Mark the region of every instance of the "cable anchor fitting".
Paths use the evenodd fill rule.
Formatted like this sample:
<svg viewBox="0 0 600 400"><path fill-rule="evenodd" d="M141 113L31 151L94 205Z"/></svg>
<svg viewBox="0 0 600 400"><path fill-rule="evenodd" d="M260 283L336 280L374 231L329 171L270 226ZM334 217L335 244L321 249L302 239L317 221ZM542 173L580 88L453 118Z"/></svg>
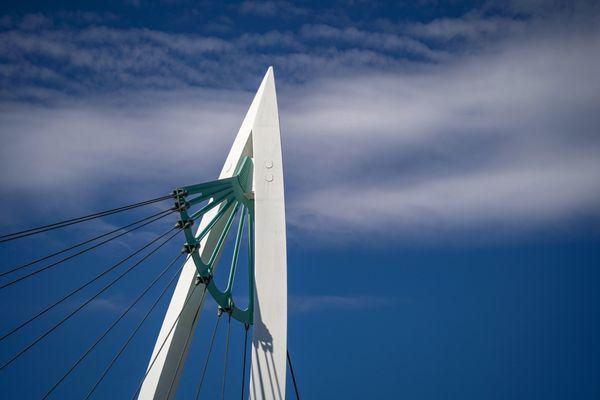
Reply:
<svg viewBox="0 0 600 400"><path fill-rule="evenodd" d="M233 307L224 308L220 306L218 306L218 311L217 309L218 316L220 316L224 313L226 313L231 316L232 310L233 312Z"/></svg>
<svg viewBox="0 0 600 400"><path fill-rule="evenodd" d="M200 246L198 245L200 244L184 244L184 245L181 251L186 253L189 254L190 254L198 250Z"/></svg>
<svg viewBox="0 0 600 400"><path fill-rule="evenodd" d="M185 189L179 188L172 190L172 196L176 198L184 197L188 195L188 193Z"/></svg>
<svg viewBox="0 0 600 400"><path fill-rule="evenodd" d="M178 220L174 227L176 228L183 229L191 227L194 223L194 221L192 220Z"/></svg>
<svg viewBox="0 0 600 400"><path fill-rule="evenodd" d="M177 201L174 203L173 210L180 211L184 211L190 207L189 203L184 200L180 198L177 198Z"/></svg>
<svg viewBox="0 0 600 400"><path fill-rule="evenodd" d="M195 285L197 285L201 283L205 285L208 285L212 279L212 275L208 274L210 275L204 276L198 275L196 276Z"/></svg>

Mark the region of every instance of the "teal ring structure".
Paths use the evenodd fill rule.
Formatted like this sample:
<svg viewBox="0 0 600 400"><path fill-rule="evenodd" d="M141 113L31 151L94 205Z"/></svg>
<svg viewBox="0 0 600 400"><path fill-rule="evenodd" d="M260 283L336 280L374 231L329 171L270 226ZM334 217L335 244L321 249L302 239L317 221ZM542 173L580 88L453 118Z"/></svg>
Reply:
<svg viewBox="0 0 600 400"><path fill-rule="evenodd" d="M194 185L180 187L172 191L176 199L175 207L180 213L180 220L177 225L183 229L186 241L184 248L190 255L197 269L199 280L206 285L207 290L222 309L241 322L249 325L253 324L254 262L253 246L254 224L254 202L250 190L252 182L253 163L251 157L244 157L232 177ZM249 297L247 309L241 309L236 306L232 294L237 263L243 235L244 226L247 226L248 248L248 255ZM220 290L214 282L214 268L235 218L239 212L240 216L227 286L224 291ZM224 227L210 256L208 262L204 262L200 254L200 242L221 219L225 219ZM211 210L218 207L218 211L202 231L195 235L191 228L194 222ZM204 202L208 202L197 211L190 214L190 207Z"/></svg>

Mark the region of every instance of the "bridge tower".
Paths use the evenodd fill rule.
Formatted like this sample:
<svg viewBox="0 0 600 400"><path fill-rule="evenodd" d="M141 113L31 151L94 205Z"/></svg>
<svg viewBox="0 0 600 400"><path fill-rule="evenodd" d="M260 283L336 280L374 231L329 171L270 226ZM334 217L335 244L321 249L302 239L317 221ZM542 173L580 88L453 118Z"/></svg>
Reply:
<svg viewBox="0 0 600 400"><path fill-rule="evenodd" d="M286 382L287 326L287 275L284 185L278 110L273 70L271 66L265 75L236 136L219 176L219 181L237 176L246 163L251 159L251 187L244 194L253 210L253 218L248 224L253 231L253 266L250 279L253 290L247 315L251 316L253 327L251 354L250 381L248 391L250 399L284 399ZM191 343L190 337L201 323L198 319L211 282L199 276L198 261L191 254L186 261L165 315L138 398L142 400L156 400L173 399ZM219 206L211 209L202 216L195 237L207 232L199 242L197 248L191 248L189 253L197 252L202 264L221 251L220 239L229 227L227 220L235 211ZM210 269L213 274L218 262Z"/></svg>

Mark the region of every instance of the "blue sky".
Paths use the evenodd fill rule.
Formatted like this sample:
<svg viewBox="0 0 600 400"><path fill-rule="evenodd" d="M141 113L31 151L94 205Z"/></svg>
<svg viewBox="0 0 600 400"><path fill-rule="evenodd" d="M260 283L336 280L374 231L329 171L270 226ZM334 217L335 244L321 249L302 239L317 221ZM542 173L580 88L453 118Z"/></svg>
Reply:
<svg viewBox="0 0 600 400"><path fill-rule="evenodd" d="M220 3L178 1L134 2L24 2L0 5L0 227L4 232L161 195L176 186L214 179L267 66L274 65L279 101L286 180L289 259L289 345L304 398L507 399L591 399L600 396L599 300L600 120L597 110L600 99L600 8L591 1L419 1L394 4L362 1L299 3L281 1ZM140 283L132 277L59 332L0 374L0 390L9 398L38 398L81 353L93 335L129 304ZM110 250L0 293L3 332L22 320L93 272L164 230L157 225L111 246ZM163 308L153 317L96 398L127 398L145 367ZM31 241L0 245L5 267L131 220L123 215ZM56 394L57 398L80 398L129 329L125 325ZM215 313L209 306L183 378L178 399L191 398ZM21 337L0 344L3 360L44 325L40 323ZM157 274L180 244L173 243L147 268ZM209 378L219 383L220 358ZM242 333L232 336L238 353ZM59 311L45 322L61 318Z"/></svg>

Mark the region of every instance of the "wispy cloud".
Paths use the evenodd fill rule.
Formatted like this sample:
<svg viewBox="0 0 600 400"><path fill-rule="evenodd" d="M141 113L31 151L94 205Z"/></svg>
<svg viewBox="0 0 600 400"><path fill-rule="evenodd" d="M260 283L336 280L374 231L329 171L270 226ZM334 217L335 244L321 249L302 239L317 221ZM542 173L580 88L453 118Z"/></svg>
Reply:
<svg viewBox="0 0 600 400"><path fill-rule="evenodd" d="M305 38L315 42L330 41L333 43L374 50L378 52L401 52L405 55L417 55L429 60L438 60L445 57L444 51L434 51L420 41L408 36L391 33L368 31L362 30L352 27L339 28L323 24L318 25L304 25L301 29L300 33Z"/></svg>
<svg viewBox="0 0 600 400"><path fill-rule="evenodd" d="M243 14L247 14L269 18L275 17L282 18L304 16L309 15L310 11L306 8L299 6L293 2L287 1L273 1L269 0L265 1L259 1L247 0L238 4L232 5L232 8Z"/></svg>
<svg viewBox="0 0 600 400"><path fill-rule="evenodd" d="M596 30L567 34L532 30L519 41L504 41L494 44L495 48L456 58L450 62L427 68L418 68L406 73L361 75L348 79L333 79L304 88L305 96L295 96L286 120L300 136L287 137L288 157L311 161L302 167L306 188L291 199L290 220L295 227L345 242L352 238L455 238L457 233L471 232L467 236L480 238L479 230L485 227L487 238L570 225L582 220L597 221L600 211L600 188L594 172L600 168L600 121L594 111L600 89L594 76L600 65L600 36ZM311 158L311 151L323 155Z"/></svg>
<svg viewBox="0 0 600 400"><path fill-rule="evenodd" d="M122 28L95 22L87 15L88 24L75 23L70 16L62 15L55 20L42 14L32 14L18 19L6 18L0 31L0 53L4 59L0 69L0 80L4 89L0 93L6 99L36 99L34 91L27 89L33 83L36 88L51 91L58 88L65 93L80 95L117 90L154 89L170 90L192 86L244 89L249 89L268 65L275 64L286 81L303 81L309 76L335 75L342 69L373 67L388 68L402 63L404 57L413 56L423 60L439 59L444 52L431 50L417 39L399 34L361 30L354 27L339 28L327 25L300 25L297 30L274 30L258 33L242 33L226 38L196 34L171 33L143 28ZM288 11L295 9L274 2L272 7L283 7ZM272 3L260 3L261 8ZM53 97L51 92L43 100Z"/></svg>
<svg viewBox="0 0 600 400"><path fill-rule="evenodd" d="M506 17L483 17L480 15L472 14L461 18L441 18L425 23L415 23L411 24L407 27L407 31L411 34L419 38L436 40L446 42L459 39L462 40L479 40L499 35L504 36L522 32L530 22Z"/></svg>
<svg viewBox="0 0 600 400"><path fill-rule="evenodd" d="M50 194L45 204L51 210L52 192L77 188L78 196L72 200L86 206L101 186L135 187L138 193L156 194L156 188L201 181L215 175L266 65L275 63L286 165L290 237L312 237L329 244L337 238L373 238L395 240L414 237L435 240L480 232L528 232L559 225L565 227L582 219L596 221L600 207L600 188L594 172L600 169L600 120L595 109L599 102L600 34L589 15L579 18L575 14L515 20L513 24L480 14L422 24L372 30L312 23L293 31L241 35L227 39L144 30L92 26L82 29L51 29L27 31L12 20L5 32L0 51L10 61L1 68L6 88L0 110L2 142L0 183L6 199L13 193L31 193L42 188ZM432 52L425 62L406 61L406 51L427 56L430 47L420 40L451 40L464 37L464 48L440 58ZM36 65L33 54L54 62ZM79 79L78 70L85 70L86 79ZM235 55L236 63L226 61Z"/></svg>
<svg viewBox="0 0 600 400"><path fill-rule="evenodd" d="M121 311L125 308L126 302L122 299L118 298L118 296L113 296L109 298L99 298L89 303L88 308L93 310L96 312L100 311L109 313L113 314Z"/></svg>

